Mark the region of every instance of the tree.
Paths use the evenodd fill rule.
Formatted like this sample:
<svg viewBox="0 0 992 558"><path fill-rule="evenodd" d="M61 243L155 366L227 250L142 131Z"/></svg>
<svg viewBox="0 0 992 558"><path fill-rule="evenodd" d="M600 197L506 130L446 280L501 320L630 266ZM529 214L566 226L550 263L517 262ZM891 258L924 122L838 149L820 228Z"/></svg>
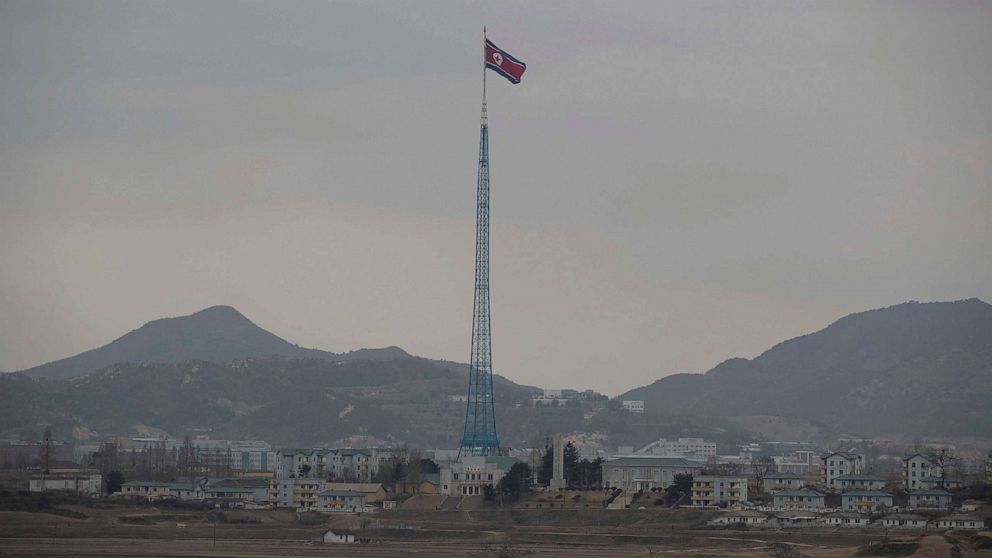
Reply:
<svg viewBox="0 0 992 558"><path fill-rule="evenodd" d="M567 442L563 449L563 472L567 486L571 487L578 479L579 473L578 469L579 457L578 450L572 442Z"/></svg>
<svg viewBox="0 0 992 558"><path fill-rule="evenodd" d="M306 477L309 473L311 470L311 466L307 463L303 463L299 468L299 477L302 478Z"/></svg>
<svg viewBox="0 0 992 558"><path fill-rule="evenodd" d="M529 491L529 487L531 475L530 467L526 463L516 462L498 483L496 488L496 492L507 497L512 501L517 501L523 492Z"/></svg>
<svg viewBox="0 0 992 558"><path fill-rule="evenodd" d="M665 498L667 503L672 504L676 503L686 495L690 493L693 482L693 476L689 473L680 473L675 475L673 483L665 489Z"/></svg>
<svg viewBox="0 0 992 558"><path fill-rule="evenodd" d="M117 470L115 470L108 473L105 478L105 490L107 494L112 494L116 492L120 492L125 479L122 473Z"/></svg>

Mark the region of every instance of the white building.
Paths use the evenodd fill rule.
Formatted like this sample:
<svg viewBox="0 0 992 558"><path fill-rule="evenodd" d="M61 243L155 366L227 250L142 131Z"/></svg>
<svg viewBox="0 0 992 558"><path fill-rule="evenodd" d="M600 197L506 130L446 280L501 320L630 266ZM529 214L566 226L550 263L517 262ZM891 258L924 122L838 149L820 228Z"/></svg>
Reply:
<svg viewBox="0 0 992 558"><path fill-rule="evenodd" d="M716 456L717 452L717 444L714 442L709 442L702 438L689 438L681 437L676 440L670 440L662 438L638 450L636 454L647 454L663 456L692 457L703 459L708 459Z"/></svg>
<svg viewBox="0 0 992 558"><path fill-rule="evenodd" d="M635 413L644 413L645 409L645 405L643 400L622 400L622 406L624 410Z"/></svg>
<svg viewBox="0 0 992 558"><path fill-rule="evenodd" d="M940 460L936 455L930 454L917 453L903 459L903 469L902 474L904 487L908 490L956 488L964 485L959 478L950 478L941 466Z"/></svg>
<svg viewBox="0 0 992 558"><path fill-rule="evenodd" d="M622 457L604 462L602 466L603 485L607 487L619 488L628 492L634 492L656 488L666 488L673 484L676 475L683 474L697 475L703 470L703 465L682 458L664 457Z"/></svg>
<svg viewBox="0 0 992 558"><path fill-rule="evenodd" d="M890 508L893 506L893 496L885 492L874 490L869 490L865 491L859 491L847 492L842 494L842 508L846 511L857 510L855 511L868 512Z"/></svg>
<svg viewBox="0 0 992 558"><path fill-rule="evenodd" d="M928 525L927 519L917 515L911 514L891 514L882 518L880 522L883 527L894 529L925 529Z"/></svg>
<svg viewBox="0 0 992 558"><path fill-rule="evenodd" d="M941 529L972 530L979 530L984 529L984 520L978 517L969 515L952 515L933 521L932 524Z"/></svg>
<svg viewBox="0 0 992 558"><path fill-rule="evenodd" d="M840 476L862 474L865 468L865 459L864 455L856 454L845 452L835 452L821 457L821 478L823 483L828 487L832 489L838 489L839 485L836 479Z"/></svg>
<svg viewBox="0 0 992 558"><path fill-rule="evenodd" d="M776 508L794 510L801 510L820 509L825 507L825 498L823 494L814 490L805 488L798 490L784 490L775 493L773 497L773 506Z"/></svg>
<svg viewBox="0 0 992 558"><path fill-rule="evenodd" d="M768 518L765 514L757 511L749 510L739 510L730 512L724 515L709 521L708 524L713 525L735 525L756 526L761 525L767 522Z"/></svg>
<svg viewBox="0 0 992 558"><path fill-rule="evenodd" d="M440 469L440 492L444 494L464 496L471 495L484 495L486 486L495 486L518 460L514 458L502 456L473 456L471 457L463 457L456 461L452 461Z"/></svg>
<svg viewBox="0 0 992 558"><path fill-rule="evenodd" d="M694 476L691 491L691 502L693 506L710 506L723 504L734 505L746 502L748 498L747 487L747 477L732 477L705 475Z"/></svg>
<svg viewBox="0 0 992 558"><path fill-rule="evenodd" d="M798 474L789 472L778 472L765 474L762 479L762 490L766 493L774 494L779 491L786 490L798 490L804 487L804 482Z"/></svg>
<svg viewBox="0 0 992 558"><path fill-rule="evenodd" d="M862 514L851 512L838 512L822 518L822 521L825 525L839 527L865 527L870 524L870 520L868 516Z"/></svg>
<svg viewBox="0 0 992 558"><path fill-rule="evenodd" d="M44 475L33 475L29 481L29 492L64 491L92 495L97 495L101 494L102 478L99 473L83 472L75 473L56 473Z"/></svg>
<svg viewBox="0 0 992 558"><path fill-rule="evenodd" d="M835 477L835 487L843 491L854 490L879 490L885 488L885 481L880 477L868 474L848 474Z"/></svg>
<svg viewBox="0 0 992 558"><path fill-rule="evenodd" d="M948 492L942 489L925 489L912 492L909 494L911 508L933 509L946 509L951 507L952 503L952 495Z"/></svg>
<svg viewBox="0 0 992 558"><path fill-rule="evenodd" d="M788 456L778 456L771 458L775 461L776 470L781 473L793 473L799 475L805 475L818 472L820 469L820 460L812 450L799 450Z"/></svg>

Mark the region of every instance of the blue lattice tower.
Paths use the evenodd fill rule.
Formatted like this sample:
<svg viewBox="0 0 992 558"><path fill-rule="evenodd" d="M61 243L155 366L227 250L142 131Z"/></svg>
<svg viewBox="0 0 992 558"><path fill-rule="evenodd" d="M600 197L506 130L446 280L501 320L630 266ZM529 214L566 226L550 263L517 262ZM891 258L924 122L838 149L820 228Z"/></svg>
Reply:
<svg viewBox="0 0 992 558"><path fill-rule="evenodd" d="M490 288L489 281L489 212L490 187L488 122L485 89L485 71L483 71L484 81L481 115L479 161L477 185L477 215L474 301L473 306L472 339L468 396L463 435L460 442L459 456L475 456L498 455L499 443L496 427L491 358Z"/></svg>

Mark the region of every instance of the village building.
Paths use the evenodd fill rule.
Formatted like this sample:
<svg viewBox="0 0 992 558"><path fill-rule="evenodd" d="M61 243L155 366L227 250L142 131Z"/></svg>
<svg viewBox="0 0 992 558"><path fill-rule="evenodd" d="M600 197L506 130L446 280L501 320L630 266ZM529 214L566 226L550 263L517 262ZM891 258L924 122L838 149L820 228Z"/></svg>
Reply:
<svg viewBox="0 0 992 558"><path fill-rule="evenodd" d="M880 490L884 488L886 483L882 478L874 475L866 474L848 474L835 477L835 487L842 491L857 490Z"/></svg>
<svg viewBox="0 0 992 558"><path fill-rule="evenodd" d="M984 529L984 520L979 517L971 515L950 515L931 522L936 527L942 529L965 530L980 530Z"/></svg>
<svg viewBox="0 0 992 558"><path fill-rule="evenodd" d="M925 529L928 524L927 519L917 515L911 514L892 514L883 517L879 522L883 527L893 529Z"/></svg>
<svg viewBox="0 0 992 558"><path fill-rule="evenodd" d="M90 495L101 495L102 479L101 474L94 472L81 472L65 472L36 475L32 475L29 481L29 492L64 491Z"/></svg>
<svg viewBox="0 0 992 558"><path fill-rule="evenodd" d="M514 464L518 462L516 458L501 456L474 456L470 457L464 457L460 460L449 463L442 467L440 472L441 494L462 496L473 495L484 495L486 486L495 486L505 475Z"/></svg>
<svg viewBox="0 0 992 558"><path fill-rule="evenodd" d="M940 459L934 454L917 453L903 459L902 477L904 487L908 490L959 488L964 485L961 479L949 476L941 465Z"/></svg>
<svg viewBox="0 0 992 558"><path fill-rule="evenodd" d="M813 526L819 519L818 515L808 511L788 511L780 513L775 516L775 521L778 526L784 528L793 528Z"/></svg>
<svg viewBox="0 0 992 558"><path fill-rule="evenodd" d="M602 468L603 486L622 489L627 492L649 491L654 488L664 489L673 484L676 475L683 474L698 475L704 468L702 464L690 461L683 458L639 456L635 457L622 457L604 462Z"/></svg>
<svg viewBox="0 0 992 558"><path fill-rule="evenodd" d="M790 472L772 472L764 475L761 484L763 492L772 494L784 490L798 490L804 487L804 482L799 474Z"/></svg>
<svg viewBox="0 0 992 558"><path fill-rule="evenodd" d="M825 498L823 494L811 489L806 488L798 490L779 491L773 495L773 506L776 508L789 509L821 509L825 507Z"/></svg>
<svg viewBox="0 0 992 558"><path fill-rule="evenodd" d="M364 495L358 492L352 491L325 490L318 494L318 504L316 510L324 512L356 512L363 511L366 505Z"/></svg>
<svg viewBox="0 0 992 558"><path fill-rule="evenodd" d="M853 512L838 512L829 515L822 518L822 522L827 526L842 527L867 527L870 523L870 518L866 515Z"/></svg>
<svg viewBox="0 0 992 558"><path fill-rule="evenodd" d="M885 492L874 490L858 491L847 492L842 494L842 508L847 511L854 510L866 512L890 508L893 506L893 496Z"/></svg>
<svg viewBox="0 0 992 558"><path fill-rule="evenodd" d="M691 438L681 437L675 440L669 440L665 438L661 438L638 450L636 454L653 455L664 457L689 457L699 459L709 459L717 456L717 444L701 438Z"/></svg>
<svg viewBox="0 0 992 558"><path fill-rule="evenodd" d="M133 498L143 498L152 500L172 497L171 489L172 483L160 481L128 481L123 484L119 493L126 497Z"/></svg>
<svg viewBox="0 0 992 558"><path fill-rule="evenodd" d="M362 495L365 504L376 504L381 502L386 499L387 495L386 491L381 483L356 483L331 482L323 484L323 489L326 490L342 492L348 491L355 492Z"/></svg>
<svg viewBox="0 0 992 558"><path fill-rule="evenodd" d="M696 506L734 505L746 502L748 497L747 488L747 477L735 477L704 475L693 477L693 483L691 489L691 505Z"/></svg>
<svg viewBox="0 0 992 558"><path fill-rule="evenodd" d="M952 495L947 491L940 489L924 489L911 492L909 496L910 504L910 508L933 509L946 509L951 507L952 503Z"/></svg>
<svg viewBox="0 0 992 558"><path fill-rule="evenodd" d="M848 475L863 474L865 466L865 459L864 455L857 454L846 452L834 452L821 457L821 482L829 488L835 490L840 489L837 481L837 477Z"/></svg>
<svg viewBox="0 0 992 558"><path fill-rule="evenodd" d="M708 524L713 525L727 525L750 526L758 526L766 523L768 519L767 514L752 510L740 510L731 512L709 521Z"/></svg>

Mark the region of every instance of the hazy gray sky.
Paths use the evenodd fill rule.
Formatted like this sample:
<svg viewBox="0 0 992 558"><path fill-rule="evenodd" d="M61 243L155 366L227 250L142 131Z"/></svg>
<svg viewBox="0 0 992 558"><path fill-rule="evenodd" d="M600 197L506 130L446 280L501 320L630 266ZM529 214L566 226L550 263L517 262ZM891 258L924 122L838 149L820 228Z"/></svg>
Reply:
<svg viewBox="0 0 992 558"><path fill-rule="evenodd" d="M0 1L0 370L19 369L90 349L158 317L186 314L214 304L232 304L261 326L302 345L338 351L395 344L424 356L465 361L469 355L481 30L529 65L521 86L490 74L494 365L513 380L550 387L589 387L614 394L676 371L703 371L731 356L753 357L780 340L816 330L847 313L912 300L992 298L992 2L511 2L20 2Z"/></svg>

